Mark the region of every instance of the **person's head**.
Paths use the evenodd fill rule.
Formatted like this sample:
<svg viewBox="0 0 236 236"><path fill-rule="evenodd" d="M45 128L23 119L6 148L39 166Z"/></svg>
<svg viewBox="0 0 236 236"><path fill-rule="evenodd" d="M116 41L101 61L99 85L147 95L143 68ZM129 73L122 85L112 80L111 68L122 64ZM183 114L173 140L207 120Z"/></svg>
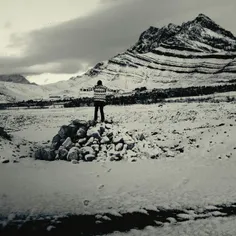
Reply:
<svg viewBox="0 0 236 236"><path fill-rule="evenodd" d="M100 85L102 85L102 81L100 80L99 79L97 83L98 87Z"/></svg>

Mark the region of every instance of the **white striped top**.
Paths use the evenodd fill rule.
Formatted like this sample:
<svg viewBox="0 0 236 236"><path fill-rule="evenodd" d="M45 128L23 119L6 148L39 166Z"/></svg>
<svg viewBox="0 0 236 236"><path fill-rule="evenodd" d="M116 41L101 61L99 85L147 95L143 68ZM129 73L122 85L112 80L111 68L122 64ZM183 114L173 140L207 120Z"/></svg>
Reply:
<svg viewBox="0 0 236 236"><path fill-rule="evenodd" d="M106 94L107 88L105 86L101 85L96 85L94 88L94 101L99 101L106 102Z"/></svg>

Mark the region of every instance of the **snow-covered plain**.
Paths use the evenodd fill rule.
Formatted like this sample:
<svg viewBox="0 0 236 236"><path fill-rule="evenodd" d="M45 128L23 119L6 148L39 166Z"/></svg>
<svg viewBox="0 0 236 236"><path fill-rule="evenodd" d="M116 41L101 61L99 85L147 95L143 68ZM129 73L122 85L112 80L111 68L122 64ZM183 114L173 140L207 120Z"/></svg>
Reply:
<svg viewBox="0 0 236 236"><path fill-rule="evenodd" d="M73 164L69 162L59 161L48 162L44 161L36 161L29 157L38 146L47 144L57 132L62 125L69 124L71 120L79 118L87 120L93 118L93 108L54 109L34 110L9 110L0 112L0 124L14 137L12 143L0 138L0 160L9 159L9 163L0 165L0 203L1 215L8 218L4 223L12 220L16 215L25 214L30 216L49 215L82 214L96 214L109 213L115 215L122 214L126 212L142 212L144 208L152 210L157 208L174 209L184 209L191 208L197 210L212 208L218 204L231 204L236 202L236 142L236 127L235 120L236 110L235 103L196 103L172 103L149 105L117 106L106 106L105 110L107 117L111 118L122 127L130 130L136 129L144 133L147 141L151 144L162 148L166 152L161 152L158 159L153 160L144 158L134 162L121 161L117 162L98 162ZM162 235L208 235L209 231L216 235L236 235L232 227L235 225L235 217L220 219L222 218L212 219L185 222L178 225L170 223L161 228L148 228L142 231L134 230L129 232L129 235ZM173 149L177 146L185 152L177 152ZM215 224L222 224L222 227L214 227ZM27 158L19 158L22 154Z"/></svg>

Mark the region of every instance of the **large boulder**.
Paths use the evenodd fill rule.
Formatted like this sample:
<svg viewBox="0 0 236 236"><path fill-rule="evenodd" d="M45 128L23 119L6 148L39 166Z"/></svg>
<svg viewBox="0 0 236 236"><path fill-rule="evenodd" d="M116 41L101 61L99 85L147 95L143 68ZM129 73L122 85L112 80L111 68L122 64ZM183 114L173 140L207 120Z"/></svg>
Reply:
<svg viewBox="0 0 236 236"><path fill-rule="evenodd" d="M90 127L87 132L87 136L90 137L96 138L97 139L101 139L101 136L99 131L101 130L96 127Z"/></svg>
<svg viewBox="0 0 236 236"><path fill-rule="evenodd" d="M38 160L42 160L51 161L55 160L55 154L54 150L46 148L41 148L37 150L34 155L34 158Z"/></svg>
<svg viewBox="0 0 236 236"><path fill-rule="evenodd" d="M58 133L58 134L62 139L66 139L69 135L69 127L67 125L63 125L63 127L62 125Z"/></svg>
<svg viewBox="0 0 236 236"><path fill-rule="evenodd" d="M62 160L66 160L67 159L68 151L69 150L65 149L62 145L59 149L58 154L58 159Z"/></svg>
<svg viewBox="0 0 236 236"><path fill-rule="evenodd" d="M70 137L67 137L65 141L64 141L62 145L65 149L69 150L71 147L72 149L73 143Z"/></svg>
<svg viewBox="0 0 236 236"><path fill-rule="evenodd" d="M85 126L83 126L79 128L76 135L79 139L87 137L86 136L86 134L87 130Z"/></svg>
<svg viewBox="0 0 236 236"><path fill-rule="evenodd" d="M68 127L68 132L67 136L71 137L73 140L76 135L78 128L76 125L72 124L71 123Z"/></svg>
<svg viewBox="0 0 236 236"><path fill-rule="evenodd" d="M56 150L60 147L61 143L61 138L59 134L58 134L54 136L52 140L51 147L51 149Z"/></svg>
<svg viewBox="0 0 236 236"><path fill-rule="evenodd" d="M96 155L94 149L91 147L87 146L85 147L81 147L83 148L79 149L79 153L83 156L83 159L87 154Z"/></svg>
<svg viewBox="0 0 236 236"><path fill-rule="evenodd" d="M72 147L69 151L67 155L67 160L71 161L74 160L79 160L80 158L80 157L79 153L80 149L76 147Z"/></svg>

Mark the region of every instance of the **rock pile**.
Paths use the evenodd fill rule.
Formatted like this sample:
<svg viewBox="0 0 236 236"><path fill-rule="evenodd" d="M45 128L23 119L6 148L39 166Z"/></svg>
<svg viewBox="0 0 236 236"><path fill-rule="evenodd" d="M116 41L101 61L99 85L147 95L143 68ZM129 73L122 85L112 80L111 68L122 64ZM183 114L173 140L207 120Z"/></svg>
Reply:
<svg viewBox="0 0 236 236"><path fill-rule="evenodd" d="M107 123L99 123L97 124L93 121L74 120L71 124L62 126L57 135L54 136L50 147L37 150L35 154L35 159L46 160L50 161L55 160L66 160L75 163L79 161L86 161L101 160L118 161L124 159L129 159L134 162L140 154L140 143L145 140L143 133L140 133L135 130L131 131L119 128L119 126L111 122Z"/></svg>

